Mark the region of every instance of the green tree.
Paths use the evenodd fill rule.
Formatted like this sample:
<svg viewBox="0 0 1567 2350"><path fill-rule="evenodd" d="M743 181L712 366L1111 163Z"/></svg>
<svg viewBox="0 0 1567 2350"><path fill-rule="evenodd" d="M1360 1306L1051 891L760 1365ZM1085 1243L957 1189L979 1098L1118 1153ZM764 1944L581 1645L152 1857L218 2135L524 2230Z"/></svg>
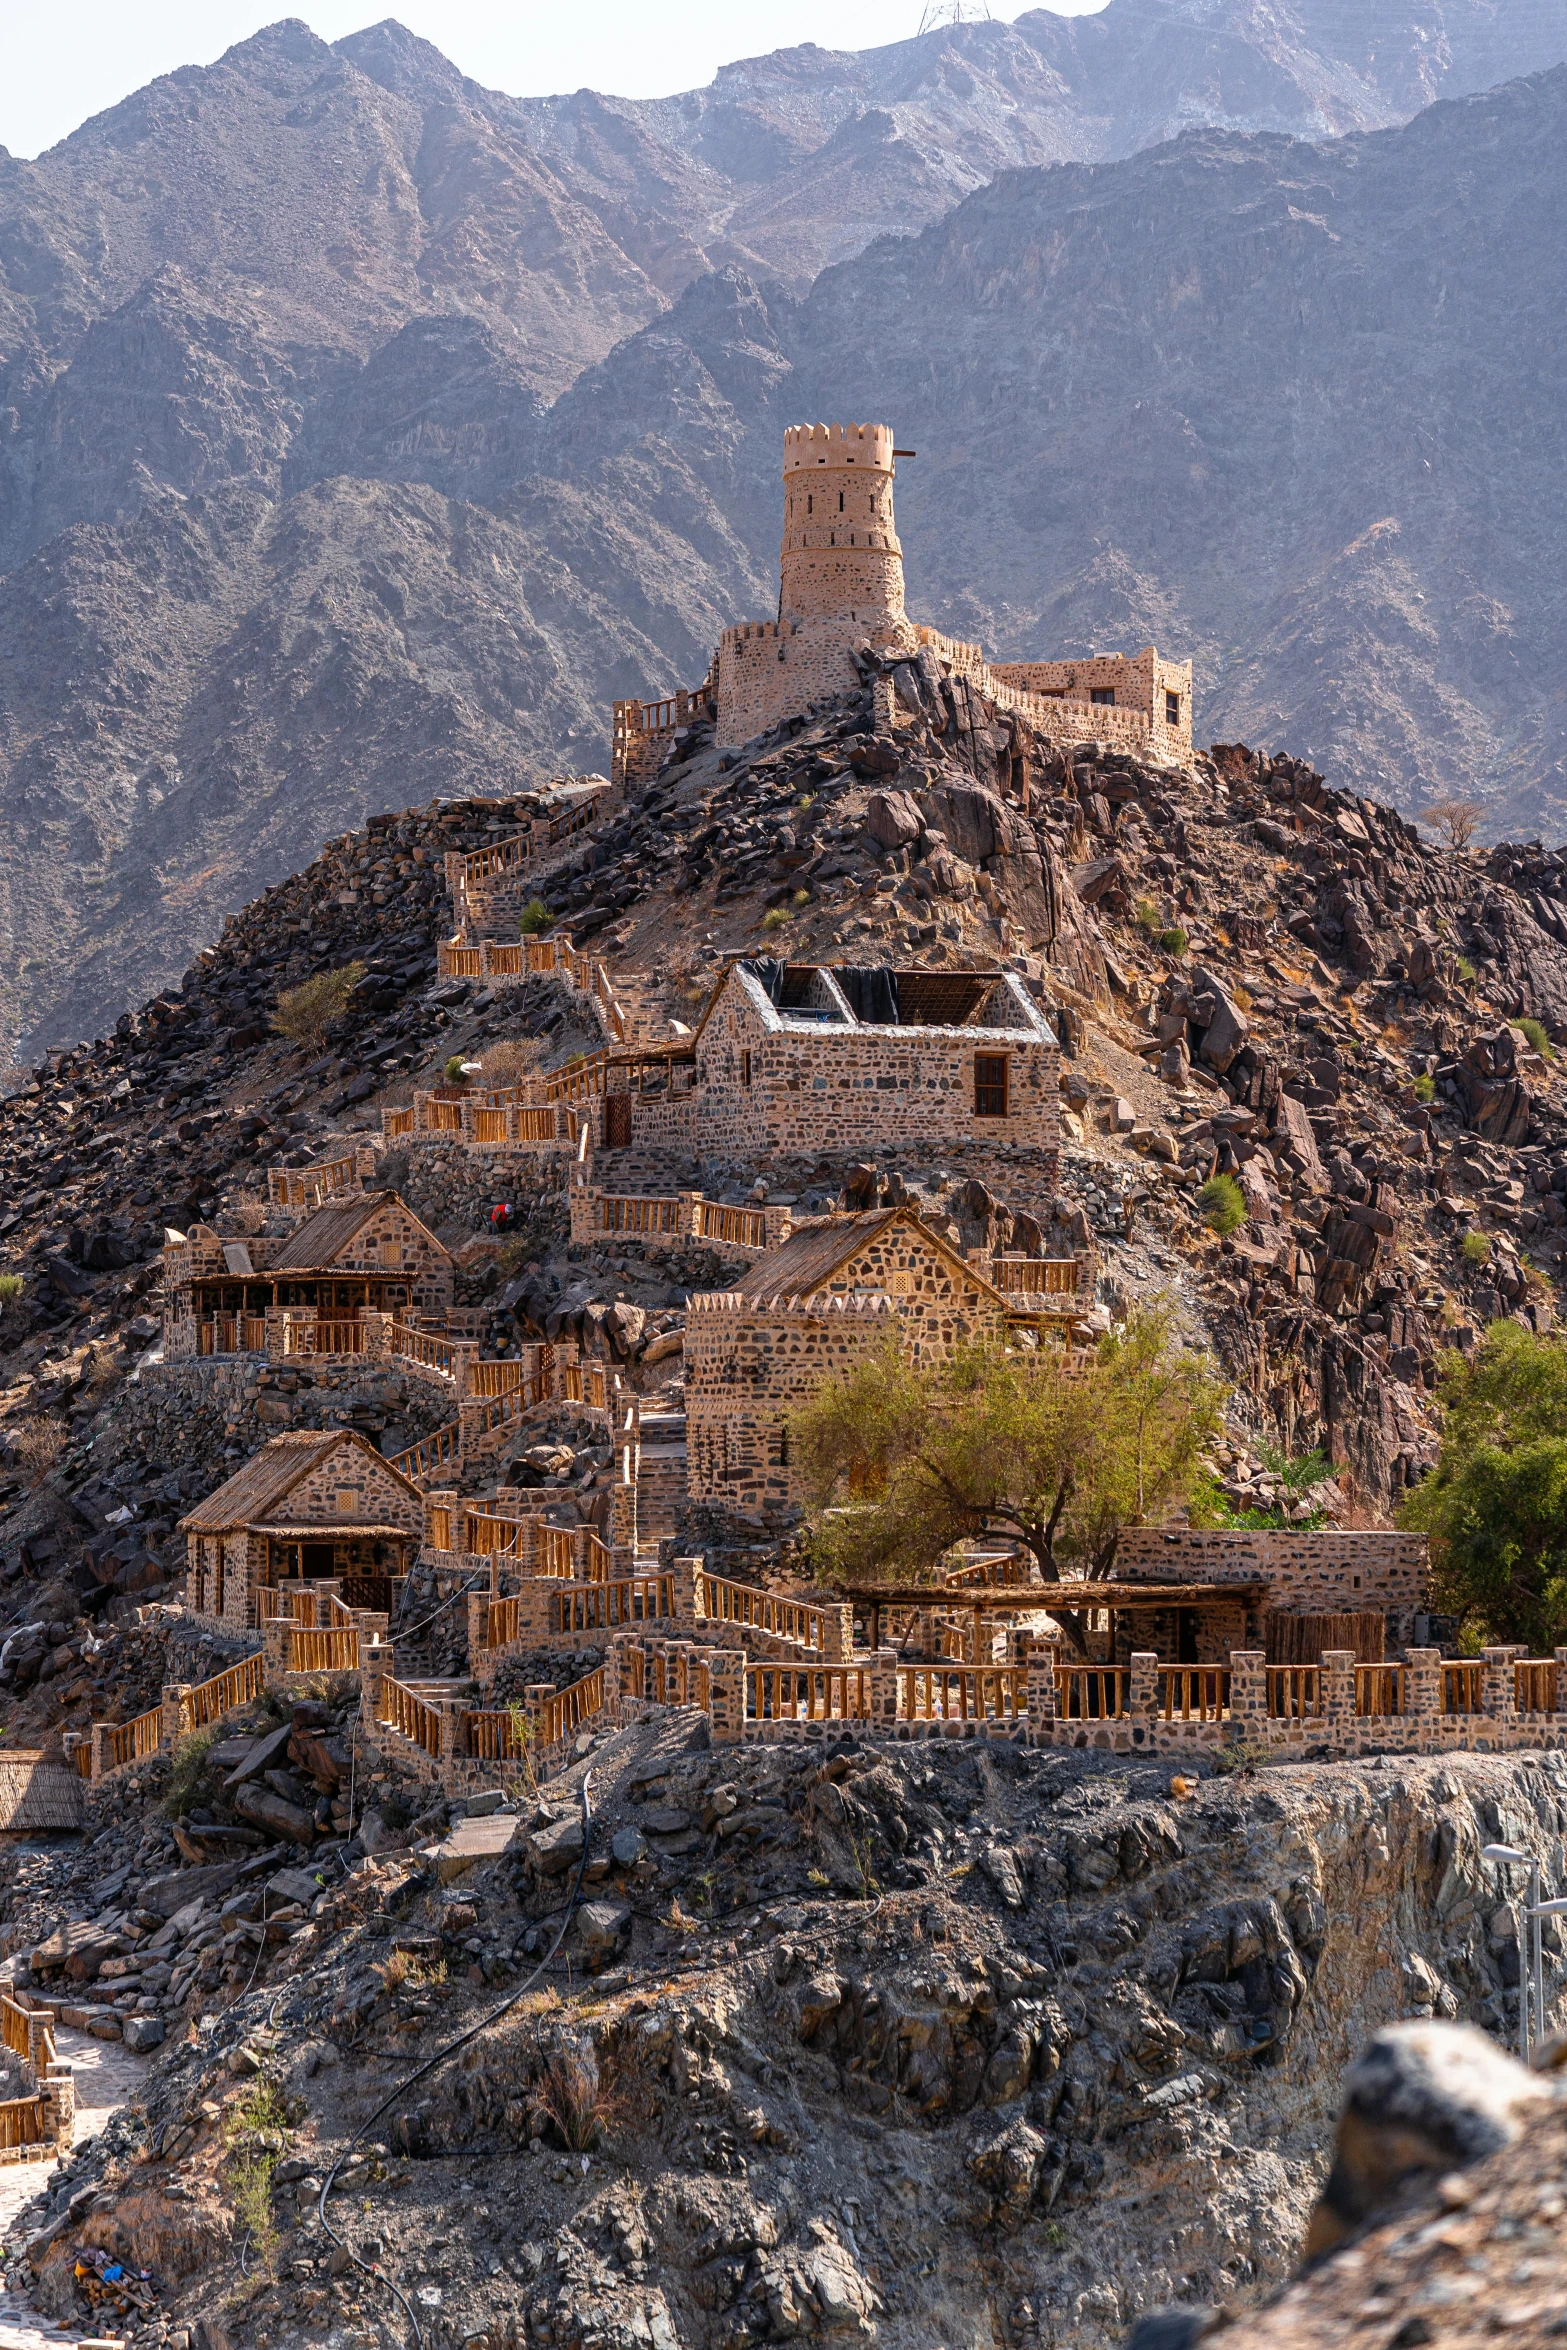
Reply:
<svg viewBox="0 0 1567 2350"><path fill-rule="evenodd" d="M1546 1653L1567 1626L1567 1344L1558 1336L1541 1337L1517 1323L1497 1322L1470 1360L1454 1353L1445 1358L1440 1388L1442 1443L1438 1464L1403 1505L1401 1524L1431 1535L1436 1598L1493 1642L1525 1641L1534 1654Z"/></svg>
<svg viewBox="0 0 1567 2350"><path fill-rule="evenodd" d="M1142 1309L1084 1359L975 1346L938 1365L914 1369L892 1344L824 1385L790 1420L790 1448L802 1469L811 1507L811 1555L818 1572L832 1580L863 1583L933 1581L943 1554L959 1540L1005 1535L1027 1546L1045 1583L1107 1577L1125 1528L1159 1518L1198 1486L1203 1450L1219 1426L1227 1390L1211 1363L1177 1343L1167 1308ZM1084 1625L1073 1611L1055 1611L1080 1648Z"/></svg>

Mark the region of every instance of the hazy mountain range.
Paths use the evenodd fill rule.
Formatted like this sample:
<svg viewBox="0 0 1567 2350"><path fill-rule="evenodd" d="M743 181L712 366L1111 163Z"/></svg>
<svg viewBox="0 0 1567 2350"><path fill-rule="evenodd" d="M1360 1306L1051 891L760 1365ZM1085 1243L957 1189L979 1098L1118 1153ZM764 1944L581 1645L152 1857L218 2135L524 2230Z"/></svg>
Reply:
<svg viewBox="0 0 1567 2350"><path fill-rule="evenodd" d="M960 25L857 57L806 47L727 67L709 89L658 102L498 97L391 23L329 47L293 21L140 92L31 164L0 156L0 1020L30 1048L88 1031L174 974L233 907L371 808L603 762L607 699L698 676L718 627L774 601L780 427L803 416L885 416L921 455L899 471L899 515L915 609L1011 655L1157 640L1198 660L1200 730L1309 748L1334 774L1412 804L1453 787L1488 799L1499 827L1557 830L1567 785L1567 708L1559 679L1567 0L1114 0L1099 16Z"/></svg>

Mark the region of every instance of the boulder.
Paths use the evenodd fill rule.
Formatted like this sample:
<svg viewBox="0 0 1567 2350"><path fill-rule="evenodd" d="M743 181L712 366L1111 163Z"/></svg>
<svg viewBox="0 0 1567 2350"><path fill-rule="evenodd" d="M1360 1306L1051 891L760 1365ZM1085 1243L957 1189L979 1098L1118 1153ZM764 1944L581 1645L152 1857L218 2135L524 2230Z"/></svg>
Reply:
<svg viewBox="0 0 1567 2350"><path fill-rule="evenodd" d="M161 2015L133 2015L123 2019L121 2033L124 2046L133 2053L147 2053L164 2042L166 2028Z"/></svg>
<svg viewBox="0 0 1567 2350"><path fill-rule="evenodd" d="M599 1968L613 1958L630 1929L632 1913L624 1903L607 1900L596 1900L585 1903L578 1912L575 1929L579 1945L590 1967Z"/></svg>
<svg viewBox="0 0 1567 2350"><path fill-rule="evenodd" d="M565 1873L580 1859L584 1848L583 1824L579 1813L574 1812L546 1823L532 1832L527 1839L529 1853L539 1873L547 1876Z"/></svg>
<svg viewBox="0 0 1567 2350"><path fill-rule="evenodd" d="M1533 1102L1516 1069L1516 1044L1510 1028L1504 1025L1493 1036L1476 1038L1464 1052L1456 1073L1465 1125L1499 1147L1517 1148L1528 1139Z"/></svg>
<svg viewBox="0 0 1567 2350"><path fill-rule="evenodd" d="M906 791L891 790L872 793L867 804L867 828L873 840L882 848L889 851L912 846L924 827L924 820L918 807Z"/></svg>
<svg viewBox="0 0 1567 2350"><path fill-rule="evenodd" d="M308 1846L317 1832L313 1815L267 1785L251 1782L240 1788L233 1798L233 1807L244 1818L282 1840Z"/></svg>

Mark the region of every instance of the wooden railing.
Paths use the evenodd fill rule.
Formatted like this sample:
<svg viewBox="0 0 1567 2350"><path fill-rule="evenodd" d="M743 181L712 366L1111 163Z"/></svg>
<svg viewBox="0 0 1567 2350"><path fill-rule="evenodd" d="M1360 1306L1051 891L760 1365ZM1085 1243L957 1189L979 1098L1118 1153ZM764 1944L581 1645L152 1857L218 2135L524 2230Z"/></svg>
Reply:
<svg viewBox="0 0 1567 2350"><path fill-rule="evenodd" d="M897 1667L899 1718L910 1720L1024 1720L1027 1715L1027 1667L917 1665Z"/></svg>
<svg viewBox="0 0 1567 2350"><path fill-rule="evenodd" d="M31 2011L22 2007L8 1995L0 1995L0 2038L7 2049L24 2060L30 2058L32 2050L32 2033L31 2018L36 2016L50 2024L54 2021L52 2011ZM49 2061L53 2061L53 2046L51 2037Z"/></svg>
<svg viewBox="0 0 1567 2350"><path fill-rule="evenodd" d="M682 1203L679 1197L602 1196L599 1201L600 1229L609 1232L671 1234L679 1232Z"/></svg>
<svg viewBox="0 0 1567 2350"><path fill-rule="evenodd" d="M741 1624L819 1651L824 1647L822 1611L805 1603L782 1599L753 1587L703 1573L697 1580L698 1611L708 1620Z"/></svg>
<svg viewBox="0 0 1567 2350"><path fill-rule="evenodd" d="M602 1365L577 1363L562 1366L562 1391L565 1400L596 1409L607 1409L607 1390L605 1373Z"/></svg>
<svg viewBox="0 0 1567 2350"><path fill-rule="evenodd" d="M193 1688L189 1694L189 1718L193 1728L200 1728L217 1721L230 1711L260 1696L264 1679L264 1659L258 1651Z"/></svg>
<svg viewBox="0 0 1567 2350"><path fill-rule="evenodd" d="M1554 1714L1556 1710L1556 1665L1553 1659L1515 1659L1514 1666L1515 1707L1518 1712Z"/></svg>
<svg viewBox="0 0 1567 2350"><path fill-rule="evenodd" d="M549 1594L551 1629L558 1634L606 1632L636 1624L671 1620L675 1614L675 1589L673 1576L656 1574L615 1578L601 1582L564 1584Z"/></svg>
<svg viewBox="0 0 1567 2350"><path fill-rule="evenodd" d="M493 1650L507 1646L519 1640L521 1627L521 1602L517 1595L505 1598L490 1600L487 1620L486 1647Z"/></svg>
<svg viewBox="0 0 1567 2350"><path fill-rule="evenodd" d="M199 1350L202 1356L265 1352L267 1343L266 1322L263 1316L240 1314L232 1316L214 1316L197 1324Z"/></svg>
<svg viewBox="0 0 1567 2350"><path fill-rule="evenodd" d="M468 1754L479 1759L498 1762L524 1760L528 1754L530 1743L525 1717L509 1711L467 1710L463 1716Z"/></svg>
<svg viewBox="0 0 1567 2350"><path fill-rule="evenodd" d="M1322 1674L1319 1666L1268 1666L1267 1671L1268 1711L1271 1718L1287 1721L1317 1720L1323 1715Z"/></svg>
<svg viewBox="0 0 1567 2350"><path fill-rule="evenodd" d="M283 1334L285 1356L359 1355L365 1353L367 1334L365 1325L361 1320L341 1319L292 1320L285 1318Z"/></svg>
<svg viewBox="0 0 1567 2350"><path fill-rule="evenodd" d="M327 1622L329 1627L337 1629L357 1629L355 1610L335 1593L327 1593Z"/></svg>
<svg viewBox="0 0 1567 2350"><path fill-rule="evenodd" d="M573 1102L591 1099L606 1091L609 1055L601 1051L564 1066L540 1080L546 1103Z"/></svg>
<svg viewBox="0 0 1567 2350"><path fill-rule="evenodd" d="M542 1749L548 1749L576 1731L582 1724L602 1710L604 1705L604 1668L600 1666L573 1684L540 1703L535 1719L536 1743Z"/></svg>
<svg viewBox="0 0 1567 2350"><path fill-rule="evenodd" d="M291 1626L285 1642L285 1670L302 1673L328 1673L357 1671L360 1663L358 1631L353 1628L318 1628Z"/></svg>
<svg viewBox="0 0 1567 2350"><path fill-rule="evenodd" d="M575 1537L572 1529L549 1525L540 1526L536 1549L536 1564L539 1575L570 1581L575 1579Z"/></svg>
<svg viewBox="0 0 1567 2350"><path fill-rule="evenodd" d="M1079 1269L1076 1259L1059 1260L1001 1256L993 1259L993 1283L1004 1293L1018 1292L1037 1295L1076 1295Z"/></svg>
<svg viewBox="0 0 1567 2350"><path fill-rule="evenodd" d="M476 1142L493 1144L504 1143L508 1140L508 1111L504 1108L478 1107L473 1114L473 1137Z"/></svg>
<svg viewBox="0 0 1567 2350"><path fill-rule="evenodd" d="M693 1237L757 1249L765 1247L766 1235L765 1217L762 1211L699 1200L693 1203Z"/></svg>
<svg viewBox="0 0 1567 2350"><path fill-rule="evenodd" d="M479 978L482 974L481 950L477 947L468 947L452 942L440 941L438 945L438 975L442 977Z"/></svg>
<svg viewBox="0 0 1567 2350"><path fill-rule="evenodd" d="M1125 1669L1106 1665L1057 1665L1055 1672L1058 1718L1079 1720L1108 1720L1122 1717L1130 1711L1130 1672Z"/></svg>
<svg viewBox="0 0 1567 2350"><path fill-rule="evenodd" d="M1368 1718L1396 1718L1406 1713L1406 1667L1385 1665L1360 1665L1355 1668L1357 1715Z"/></svg>
<svg viewBox="0 0 1567 2350"><path fill-rule="evenodd" d="M455 1380L460 1359L453 1343L436 1335L418 1330L402 1322L393 1322L389 1332L389 1353L396 1358L419 1363L448 1379Z"/></svg>
<svg viewBox="0 0 1567 2350"><path fill-rule="evenodd" d="M1164 1719L1207 1722L1223 1719L1228 1715L1231 1676L1229 1668L1214 1666L1160 1666L1160 1710Z"/></svg>
<svg viewBox="0 0 1567 2350"><path fill-rule="evenodd" d="M456 1461L460 1452L461 1422L452 1422L442 1426L414 1445L391 1459L391 1465L412 1481L430 1477Z"/></svg>
<svg viewBox="0 0 1567 2350"><path fill-rule="evenodd" d="M512 1392L526 1383L526 1366L521 1359L498 1358L474 1361L469 1367L469 1393L479 1397L492 1397Z"/></svg>
<svg viewBox="0 0 1567 2350"><path fill-rule="evenodd" d="M40 2093L32 2097L0 2102L0 2152L49 2143L49 2109Z"/></svg>
<svg viewBox="0 0 1567 2350"><path fill-rule="evenodd" d="M411 1107L384 1110L382 1116L382 1132L389 1140L413 1133L415 1125L415 1113Z"/></svg>
<svg viewBox="0 0 1567 2350"><path fill-rule="evenodd" d="M779 1721L868 1720L872 1712L872 1681L869 1669L856 1666L811 1666L760 1664L745 1668L746 1718L753 1721Z"/></svg>
<svg viewBox="0 0 1567 2350"><path fill-rule="evenodd" d="M108 1762L112 1769L144 1760L158 1752L161 1744L162 1710L161 1705L125 1723L111 1726L107 1743Z"/></svg>
<svg viewBox="0 0 1567 2350"><path fill-rule="evenodd" d="M1441 1709L1444 1714L1461 1715L1479 1714L1483 1709L1483 1662L1476 1660L1443 1661Z"/></svg>
<svg viewBox="0 0 1567 2350"><path fill-rule="evenodd" d="M524 1549L528 1521L500 1515L469 1505L462 1513L462 1548L469 1554L479 1556L516 1556Z"/></svg>
<svg viewBox="0 0 1567 2350"><path fill-rule="evenodd" d="M379 1721L397 1730L437 1761L441 1753L441 1716L439 1710L425 1701L408 1685L389 1677L383 1681Z"/></svg>
<svg viewBox="0 0 1567 2350"><path fill-rule="evenodd" d="M92 1777L92 1751L90 1739L85 1739L74 1749L74 1758L78 1777L90 1781Z"/></svg>

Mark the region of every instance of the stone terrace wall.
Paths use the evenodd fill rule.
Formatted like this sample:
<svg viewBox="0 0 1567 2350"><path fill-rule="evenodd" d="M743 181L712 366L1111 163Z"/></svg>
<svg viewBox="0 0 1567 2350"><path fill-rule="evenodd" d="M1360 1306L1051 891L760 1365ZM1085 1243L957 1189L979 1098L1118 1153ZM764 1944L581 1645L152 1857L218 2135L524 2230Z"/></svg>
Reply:
<svg viewBox="0 0 1567 2350"><path fill-rule="evenodd" d="M1380 1531L1318 1532L1138 1529L1123 1536L1116 1556L1120 1579L1191 1582L1266 1579L1272 1588L1268 1605L1301 1613L1350 1613L1365 1609L1400 1610L1424 1606L1429 1564L1427 1539L1422 1535Z"/></svg>

